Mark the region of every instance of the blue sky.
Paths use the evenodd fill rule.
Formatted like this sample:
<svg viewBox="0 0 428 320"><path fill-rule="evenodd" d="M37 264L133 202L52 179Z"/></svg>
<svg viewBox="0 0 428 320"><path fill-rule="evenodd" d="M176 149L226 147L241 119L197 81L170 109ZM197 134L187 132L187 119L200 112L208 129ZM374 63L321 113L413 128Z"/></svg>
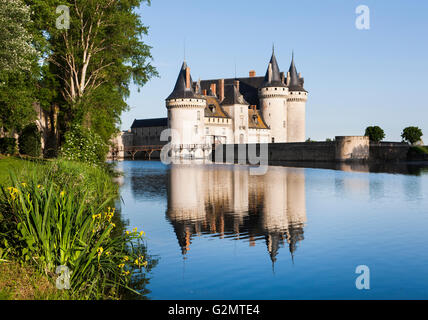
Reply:
<svg viewBox="0 0 428 320"><path fill-rule="evenodd" d="M425 134L425 142L428 143L428 40L428 0L403 1L371 0L331 0L317 1L265 0L261 1L245 0L153 0L150 7L142 6L138 12L141 16L143 23L150 27L149 35L143 39L152 47L153 63L161 77L153 79L138 92L138 88L133 86L128 101L131 110L122 115L122 130L128 129L135 118L166 117L165 99L172 90L183 59L183 47L186 42L186 60L191 69L193 79L227 78L235 76L235 63L237 77L247 76L249 70L254 69L258 75L264 75L271 53L273 43L275 43L275 52L281 71L288 71L293 48L297 69L305 79L305 87L309 94L306 111L306 135L314 140L323 140L339 135L362 135L367 125L380 125L385 131L387 141L401 140L400 135L403 128L412 125L419 126ZM359 30L355 27L356 7L364 4L370 8L370 30Z"/></svg>

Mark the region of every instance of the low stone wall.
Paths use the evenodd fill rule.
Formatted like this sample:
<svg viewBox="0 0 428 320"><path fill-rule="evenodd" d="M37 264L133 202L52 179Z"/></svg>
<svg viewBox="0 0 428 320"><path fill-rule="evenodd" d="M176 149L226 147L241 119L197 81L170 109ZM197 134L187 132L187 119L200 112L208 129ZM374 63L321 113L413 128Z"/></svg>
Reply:
<svg viewBox="0 0 428 320"><path fill-rule="evenodd" d="M352 136L345 136L341 137L336 137L336 141L324 142L282 143L256 144L240 145L236 144L232 145L221 145L217 146L211 157L213 161L216 161L216 154L223 154L222 161L230 161L230 157L226 158L228 149L233 154L232 159L239 162L239 158L247 159L248 148L255 148L257 156L260 156L260 147L267 147L268 162L282 161L287 162L364 162L368 161L373 162L394 162L413 160L408 158L409 145L405 143L390 142L370 143L368 137ZM239 147L244 151L239 154Z"/></svg>
<svg viewBox="0 0 428 320"><path fill-rule="evenodd" d="M391 142L381 142L377 143L371 142L369 151L370 155L370 160L375 161L406 161L409 149L409 145L407 143Z"/></svg>

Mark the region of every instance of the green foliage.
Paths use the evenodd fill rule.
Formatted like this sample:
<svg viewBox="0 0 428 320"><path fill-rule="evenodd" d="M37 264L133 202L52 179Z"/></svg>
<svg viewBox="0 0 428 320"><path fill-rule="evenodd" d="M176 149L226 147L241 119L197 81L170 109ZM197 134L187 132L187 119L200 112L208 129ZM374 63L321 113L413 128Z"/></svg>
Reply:
<svg viewBox="0 0 428 320"><path fill-rule="evenodd" d="M5 138L0 138L0 153L3 154L8 154L12 155L15 154L16 150L16 139L14 138L3 137Z"/></svg>
<svg viewBox="0 0 428 320"><path fill-rule="evenodd" d="M421 138L423 135L422 131L420 128L412 126L411 126L403 129L401 136L403 139L403 140L413 144L421 140Z"/></svg>
<svg viewBox="0 0 428 320"><path fill-rule="evenodd" d="M9 72L18 70L19 71L25 70L29 71L34 58L36 54L36 51L31 44L32 40L31 33L28 32L28 28L31 23L30 16L30 8L24 4L23 0L0 0L0 25L2 26L2 30L0 34L0 70Z"/></svg>
<svg viewBox="0 0 428 320"><path fill-rule="evenodd" d="M35 95L35 81L32 75L28 73L15 73L0 72L0 126L7 132L18 132L26 125L32 122L35 118L36 114L33 106Z"/></svg>
<svg viewBox="0 0 428 320"><path fill-rule="evenodd" d="M148 27L144 25L136 11L145 3L150 4L148 0L76 0L25 0L32 9L34 25L34 37L46 58L41 81L43 90L39 96L42 106L50 106L55 100L60 108L59 124L61 133L70 130L68 124L77 123L89 128L96 133L107 143L112 135L117 131L121 113L128 108L125 100L129 95L131 82L141 87L152 77L158 75L151 63L151 47L144 43L143 37L148 34ZM55 22L58 16L53 9L60 4L68 6L70 10L70 30L56 29ZM61 96L55 96L56 91Z"/></svg>
<svg viewBox="0 0 428 320"><path fill-rule="evenodd" d="M41 154L41 135L36 124L29 124L24 128L20 134L18 139L19 147L19 153L29 155L35 157L39 157Z"/></svg>
<svg viewBox="0 0 428 320"><path fill-rule="evenodd" d="M419 154L428 154L428 147L424 146L413 146L409 149L412 150L414 153Z"/></svg>
<svg viewBox="0 0 428 320"><path fill-rule="evenodd" d="M2 185L0 193L0 206L2 214L0 221L0 234L9 241L8 247L13 249L9 254L26 264L34 265L39 270L47 275L54 275L58 265L66 265L72 272L70 282L71 288L70 293L72 297L87 298L118 298L124 290L136 293L130 286L132 285L131 277L133 273L141 274L143 269L148 270L154 265L147 255L143 240L144 233L135 229L125 232L120 217L111 206L117 195L117 186L111 182L111 177L103 169L80 163L64 161L46 161L21 172L18 177L13 173L10 178L11 183L7 186Z"/></svg>
<svg viewBox="0 0 428 320"><path fill-rule="evenodd" d="M378 126L369 126L365 129L365 133L364 135L369 137L370 141L376 142L380 142L381 141L385 138L385 134L383 129Z"/></svg>
<svg viewBox="0 0 428 320"><path fill-rule="evenodd" d="M87 129L80 125L75 125L65 134L65 143L62 148L61 153L64 159L84 162L94 164L99 164L104 162L108 149L107 145L98 134L94 133L91 129Z"/></svg>

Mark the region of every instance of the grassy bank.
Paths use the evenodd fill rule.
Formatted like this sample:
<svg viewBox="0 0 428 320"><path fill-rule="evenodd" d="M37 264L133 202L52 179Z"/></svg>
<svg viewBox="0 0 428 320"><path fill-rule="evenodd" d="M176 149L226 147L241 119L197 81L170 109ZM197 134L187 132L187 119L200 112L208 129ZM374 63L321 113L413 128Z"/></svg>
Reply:
<svg viewBox="0 0 428 320"><path fill-rule="evenodd" d="M117 299L139 287L133 283L133 272L140 275L153 266L152 262L148 260L143 241L144 233L137 230L126 230L120 216L114 209L114 202L118 194L118 187L112 180L111 174L104 168L74 162L57 160L51 161L32 161L13 158L0 159L0 274L0 287L10 288L1 294L6 297L19 296L15 286L1 282L11 278L2 276L8 273L17 275L16 283L21 283L30 278L40 277L53 285L58 277L58 266L66 266L71 272L66 293L55 288L53 294L50 289L32 295L36 298ZM24 268L25 272L9 272L11 268ZM32 273L32 277L19 276Z"/></svg>

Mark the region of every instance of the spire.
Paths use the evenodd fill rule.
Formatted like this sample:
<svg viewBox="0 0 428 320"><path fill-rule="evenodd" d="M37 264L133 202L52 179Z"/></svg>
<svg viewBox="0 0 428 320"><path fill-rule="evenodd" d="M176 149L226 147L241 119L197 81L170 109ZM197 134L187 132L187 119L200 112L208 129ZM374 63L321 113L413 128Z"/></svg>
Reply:
<svg viewBox="0 0 428 320"><path fill-rule="evenodd" d="M289 70L290 81L289 84L289 90L292 91L306 91L303 87L303 79L300 78L299 75L295 66L294 57L294 51L293 49L292 55L292 59L291 64Z"/></svg>
<svg viewBox="0 0 428 320"><path fill-rule="evenodd" d="M281 76L279 67L275 56L274 49L274 44L272 47L272 55L268 65L264 80L262 87L284 87L285 85L281 80Z"/></svg>
<svg viewBox="0 0 428 320"><path fill-rule="evenodd" d="M171 94L167 97L167 100L171 99L186 98L195 98L195 94L192 87L192 79L190 73L190 68L188 68L187 64L184 60L178 76L177 79L174 89Z"/></svg>

